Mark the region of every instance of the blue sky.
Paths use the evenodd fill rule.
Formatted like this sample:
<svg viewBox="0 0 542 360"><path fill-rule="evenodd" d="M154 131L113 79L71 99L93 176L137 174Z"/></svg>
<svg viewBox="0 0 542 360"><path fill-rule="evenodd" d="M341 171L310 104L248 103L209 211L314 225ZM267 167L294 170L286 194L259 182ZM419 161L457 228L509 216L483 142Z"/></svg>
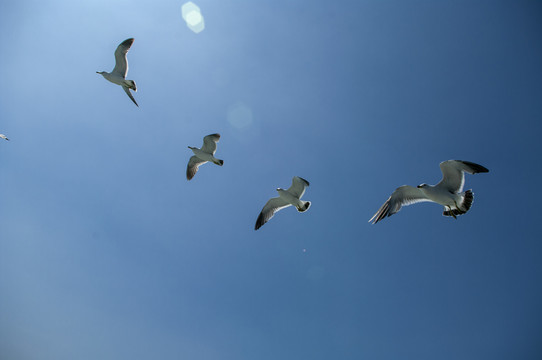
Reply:
<svg viewBox="0 0 542 360"><path fill-rule="evenodd" d="M197 35L185 26L179 1L32 1L0 2L0 131L12 140L0 142L0 354L2 359L459 359L539 359L542 354L542 246L539 227L540 140L542 109L542 4L535 1L232 1L198 1L207 28ZM366 223L397 186L439 182L439 162L450 159L470 160L488 167L491 173L467 176L466 187L476 193L472 210L455 220L441 216L442 207L427 203L408 207L374 226ZM306 214L286 208L255 233L254 224L260 211L277 187L288 187L296 174L311 182L303 199L313 202ZM129 53L129 79L136 80L138 109L119 88L95 72L112 70L116 45L131 36L136 39ZM184 178L191 146L201 146L203 136L217 132L222 135L216 154L225 166L204 165L190 183Z"/></svg>

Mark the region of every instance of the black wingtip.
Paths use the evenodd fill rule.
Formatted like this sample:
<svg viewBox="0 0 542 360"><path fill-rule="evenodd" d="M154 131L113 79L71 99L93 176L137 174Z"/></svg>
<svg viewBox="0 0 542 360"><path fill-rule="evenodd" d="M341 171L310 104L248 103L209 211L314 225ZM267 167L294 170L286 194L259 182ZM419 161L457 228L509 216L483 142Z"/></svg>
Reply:
<svg viewBox="0 0 542 360"><path fill-rule="evenodd" d="M481 165L468 161L459 160L463 163L471 168L475 174L478 173L488 173L489 171L487 168Z"/></svg>
<svg viewBox="0 0 542 360"><path fill-rule="evenodd" d="M254 230L256 231L257 230L265 223L263 217L263 213L260 213L256 222Z"/></svg>
<svg viewBox="0 0 542 360"><path fill-rule="evenodd" d="M298 178L305 182L307 186L310 186L310 184L307 180L303 178L298 176Z"/></svg>
<svg viewBox="0 0 542 360"><path fill-rule="evenodd" d="M195 175L195 173L191 173L187 168L186 177L188 181L189 181L193 179Z"/></svg>
<svg viewBox="0 0 542 360"><path fill-rule="evenodd" d="M134 38L130 38L125 40L121 43L121 45L126 46L131 46L133 44L134 40Z"/></svg>

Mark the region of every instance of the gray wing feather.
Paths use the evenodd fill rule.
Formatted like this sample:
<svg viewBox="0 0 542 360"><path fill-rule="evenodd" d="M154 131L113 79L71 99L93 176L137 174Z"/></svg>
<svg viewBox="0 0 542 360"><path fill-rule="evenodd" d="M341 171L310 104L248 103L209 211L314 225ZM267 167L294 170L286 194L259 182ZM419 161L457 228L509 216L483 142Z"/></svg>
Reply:
<svg viewBox="0 0 542 360"><path fill-rule="evenodd" d="M207 161L202 160L194 155L190 159L187 166L187 173L186 171L187 180L191 180L194 177L198 170L199 166L207 162Z"/></svg>
<svg viewBox="0 0 542 360"><path fill-rule="evenodd" d="M471 174L489 172L489 170L482 166L468 161L456 160L450 160L439 163L443 176L442 180L436 186L441 186L454 193L458 193L462 192L464 184L464 172Z"/></svg>
<svg viewBox="0 0 542 360"><path fill-rule="evenodd" d="M131 100L133 101L135 105L139 107L136 101L131 93L129 88L125 86L122 86L122 87Z"/></svg>
<svg viewBox="0 0 542 360"><path fill-rule="evenodd" d="M268 221L273 217L276 212L286 207L290 206L290 204L286 202L279 197L271 198L266 204L259 215L255 225L255 230L257 230Z"/></svg>
<svg viewBox="0 0 542 360"><path fill-rule="evenodd" d="M131 38L122 42L117 48L115 52L115 61L116 61L114 69L111 73L121 76L124 78L126 77L128 70L127 53L135 40Z"/></svg>
<svg viewBox="0 0 542 360"><path fill-rule="evenodd" d="M220 134L216 133L217 134L213 134L205 136L203 145L201 149L203 151L211 154L214 155L216 151L217 146L217 142L218 142L220 138Z"/></svg>
<svg viewBox="0 0 542 360"><path fill-rule="evenodd" d="M396 213L400 210L402 206L405 206L420 202L431 201L417 188L407 185L403 185L395 190L392 194L387 200L373 216L369 221L375 224L384 218L392 215Z"/></svg>
<svg viewBox="0 0 542 360"><path fill-rule="evenodd" d="M306 188L310 185L308 181L300 177L296 176L294 176L292 182L292 186L291 184L290 188L286 190L298 198L301 198L305 192Z"/></svg>

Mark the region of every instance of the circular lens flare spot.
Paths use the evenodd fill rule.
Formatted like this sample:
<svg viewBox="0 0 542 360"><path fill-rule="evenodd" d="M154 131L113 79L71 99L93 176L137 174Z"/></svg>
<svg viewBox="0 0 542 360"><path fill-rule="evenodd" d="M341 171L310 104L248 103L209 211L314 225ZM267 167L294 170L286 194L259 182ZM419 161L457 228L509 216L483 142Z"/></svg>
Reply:
<svg viewBox="0 0 542 360"><path fill-rule="evenodd" d="M186 15L186 21L189 26L195 26L199 24L203 19L203 18L200 12L194 11L192 11Z"/></svg>

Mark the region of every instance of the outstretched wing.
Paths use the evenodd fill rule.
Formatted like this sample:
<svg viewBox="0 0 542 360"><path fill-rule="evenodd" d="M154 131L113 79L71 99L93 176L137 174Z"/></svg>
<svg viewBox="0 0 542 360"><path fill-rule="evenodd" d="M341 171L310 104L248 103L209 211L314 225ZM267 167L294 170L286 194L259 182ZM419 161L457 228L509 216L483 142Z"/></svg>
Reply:
<svg viewBox="0 0 542 360"><path fill-rule="evenodd" d="M199 166L207 162L195 156L192 156L189 161L187 166L186 177L187 175L187 180L191 180L194 177L198 170Z"/></svg>
<svg viewBox="0 0 542 360"><path fill-rule="evenodd" d="M207 153L214 155L216 151L217 146L217 142L218 142L220 138L220 134L217 133L215 134L208 135L204 137L204 142L202 147L201 150Z"/></svg>
<svg viewBox="0 0 542 360"><path fill-rule="evenodd" d="M136 106L138 106L137 102L136 101L131 93L129 88L125 86L122 86L122 87L131 100L133 101Z"/></svg>
<svg viewBox="0 0 542 360"><path fill-rule="evenodd" d="M111 73L125 78L127 74L128 70L127 53L132 45L135 39L131 38L122 42L117 48L115 52L115 61L116 61L114 69Z"/></svg>
<svg viewBox="0 0 542 360"><path fill-rule="evenodd" d="M373 216L369 221L375 224L384 218L392 215L396 213L400 210L402 206L405 206L420 202L431 201L424 195L420 189L407 185L403 185L395 190L392 194L387 200Z"/></svg>
<svg viewBox="0 0 542 360"><path fill-rule="evenodd" d="M300 177L296 176L294 176L292 182L292 186L291 184L290 188L286 190L291 193L293 195L298 198L302 197L306 189L309 185L308 181Z"/></svg>
<svg viewBox="0 0 542 360"><path fill-rule="evenodd" d="M290 204L286 202L279 197L271 198L266 204L263 208L257 219L255 226L255 230L257 230L268 221L273 217L276 212L286 207L290 206Z"/></svg>
<svg viewBox="0 0 542 360"><path fill-rule="evenodd" d="M490 172L489 170L482 166L471 162L458 160L449 160L440 163L440 166L443 176L442 180L435 186L443 187L449 191L454 193L458 193L462 192L464 184L464 172L471 174Z"/></svg>

